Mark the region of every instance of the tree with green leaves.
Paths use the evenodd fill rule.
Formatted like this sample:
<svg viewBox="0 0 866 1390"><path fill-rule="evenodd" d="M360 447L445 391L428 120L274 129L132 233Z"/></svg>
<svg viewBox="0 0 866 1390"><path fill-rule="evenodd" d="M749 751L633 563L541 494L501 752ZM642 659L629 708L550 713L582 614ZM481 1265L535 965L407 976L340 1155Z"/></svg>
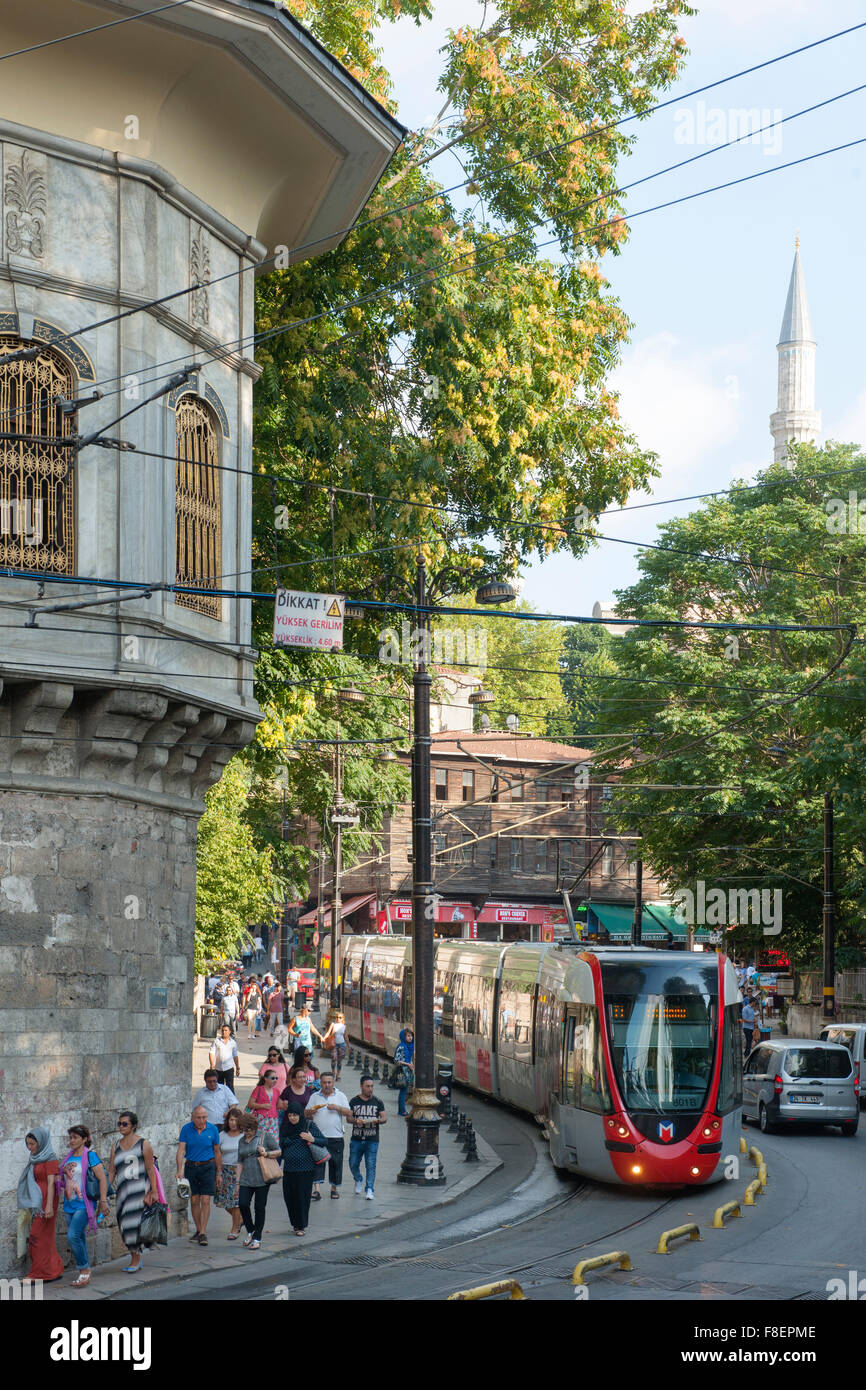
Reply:
<svg viewBox="0 0 866 1390"><path fill-rule="evenodd" d="M199 823L197 858L195 969L202 974L208 962L234 958L249 939L248 927L272 915L276 909L278 886L273 874L272 856L268 849L260 850L256 847L251 829L245 818L249 791L249 775L241 757L235 757L228 764L220 780L205 795L206 810Z"/></svg>
<svg viewBox="0 0 866 1390"><path fill-rule="evenodd" d="M492 15L450 33L440 56L441 111L425 130L410 132L355 228L334 251L257 280L257 357L264 371L255 393L253 583L260 591L284 585L410 605L417 555L429 565L434 599L468 589L485 577L514 575L525 558L563 548L580 555L589 542L583 517L619 501L653 474L655 461L624 428L608 379L627 337L628 319L610 292L599 262L626 237L616 166L634 137L626 123L644 114L678 74L685 54L676 16L692 12L678 0L657 0L637 15L621 0L503 0ZM275 778L288 762L287 817L293 825L317 821L334 794L326 747L307 740L334 730L329 698L346 668L334 666L335 686L321 680L330 659L272 649L270 604L254 603L254 640L260 650L255 693L267 717L247 758L253 777L243 815L260 850L269 849L279 880L305 897L310 858L305 831L277 844L271 827L283 819ZM423 27L433 15L429 0L291 0L287 7L382 102L393 107L393 90L376 41L382 26L403 14ZM344 661L359 660L373 698L352 717L359 738L373 738L396 709L406 711L406 673L377 662L379 630L404 616L397 608L348 627ZM347 790L370 804L363 830L370 839L401 789L375 748L359 742L346 766ZM447 149L467 172L466 191L446 191L436 161ZM347 836L347 864L363 849Z"/></svg>
<svg viewBox="0 0 866 1390"><path fill-rule="evenodd" d="M828 791L835 801L839 967L861 960L866 892L866 802L858 756L866 737L866 659L856 633L866 591L866 545L848 491L866 486L866 460L853 445L789 448L790 465L774 464L759 474L756 485L741 485L660 528L657 548L641 553L639 581L617 595L620 615L659 622L662 626L637 628L609 646L619 679L604 686L610 699L644 697L632 721L640 753L621 773L621 787L611 804L614 823L640 827L644 859L674 889L713 888L782 891L782 931L766 937L761 926L741 926L728 940L735 950L771 946L787 948L799 968L815 968L820 960L823 796ZM605 765L613 773L630 745L618 737L606 744ZM623 731L623 718L612 703L598 715L601 729ZM674 787L669 791L628 790L631 785L650 782ZM665 620L680 620L687 626L664 626Z"/></svg>

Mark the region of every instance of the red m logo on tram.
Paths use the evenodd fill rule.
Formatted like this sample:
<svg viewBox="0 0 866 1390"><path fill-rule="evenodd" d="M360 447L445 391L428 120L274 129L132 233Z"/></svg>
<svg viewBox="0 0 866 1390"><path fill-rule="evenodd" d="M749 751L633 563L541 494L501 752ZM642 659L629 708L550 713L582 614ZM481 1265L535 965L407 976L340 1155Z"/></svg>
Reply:
<svg viewBox="0 0 866 1390"><path fill-rule="evenodd" d="M671 1142L674 1137L674 1124L671 1122L659 1122L658 1127L658 1137L663 1142Z"/></svg>

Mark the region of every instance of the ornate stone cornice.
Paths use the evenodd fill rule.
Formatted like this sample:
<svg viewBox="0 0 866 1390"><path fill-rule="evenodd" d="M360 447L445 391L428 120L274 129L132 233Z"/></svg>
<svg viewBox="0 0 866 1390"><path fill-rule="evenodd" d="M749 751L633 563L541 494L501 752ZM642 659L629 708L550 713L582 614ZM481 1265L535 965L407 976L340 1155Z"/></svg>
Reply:
<svg viewBox="0 0 866 1390"><path fill-rule="evenodd" d="M230 757L250 742L256 722L196 702L137 687L107 689L60 680L5 680L0 690L0 788L29 789L43 793L112 796L200 815L204 793L220 776Z"/></svg>

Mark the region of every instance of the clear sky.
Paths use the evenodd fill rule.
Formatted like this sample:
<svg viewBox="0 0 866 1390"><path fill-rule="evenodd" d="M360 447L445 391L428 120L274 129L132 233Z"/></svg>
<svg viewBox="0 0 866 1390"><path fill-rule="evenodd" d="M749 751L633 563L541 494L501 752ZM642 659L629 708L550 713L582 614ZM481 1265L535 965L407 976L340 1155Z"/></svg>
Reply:
<svg viewBox="0 0 866 1390"><path fill-rule="evenodd" d="M613 382L620 393L622 414L643 446L657 451L661 473L649 496L660 499L724 487L734 478L749 478L773 457L768 419L776 404L776 350L797 231L818 352L816 405L823 417L822 439L863 440L866 435L866 364L860 364L860 320L864 313L863 255L866 148L866 144L635 220L621 255L605 257L601 266L634 328ZM866 82L866 29L688 100L686 92L866 19L866 7L851 0L705 0L695 17L680 21L690 52L681 80L666 95L684 94L674 105L636 125L637 139L619 183L642 177L740 133L745 113L759 110L765 125ZM627 197L630 212L866 136L866 90L645 185ZM635 547L601 542L581 561L559 555L528 568L523 596L544 611L589 614L595 599L605 600L636 576ZM405 121L415 127L437 109L430 32L402 20L380 35ZM692 509L690 504L637 511L604 518L603 532L624 539L654 541L658 522ZM468 0L444 0L435 7L438 32L479 20L480 7ZM446 154L438 162L438 178L451 183L464 176ZM633 493L631 503L649 500Z"/></svg>

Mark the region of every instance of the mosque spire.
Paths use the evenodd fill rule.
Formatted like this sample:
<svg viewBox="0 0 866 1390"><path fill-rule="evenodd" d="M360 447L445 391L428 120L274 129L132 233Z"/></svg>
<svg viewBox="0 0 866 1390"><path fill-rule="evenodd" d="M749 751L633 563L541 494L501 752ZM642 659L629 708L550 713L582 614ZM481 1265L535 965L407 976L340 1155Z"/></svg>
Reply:
<svg viewBox="0 0 866 1390"><path fill-rule="evenodd" d="M816 442L820 432L821 416L815 409L815 366L816 348L809 311L799 247L800 241L798 234L795 241L795 253L777 349L778 357L778 391L777 410L770 416L770 427L774 440L774 461L785 460L788 443L793 442Z"/></svg>

